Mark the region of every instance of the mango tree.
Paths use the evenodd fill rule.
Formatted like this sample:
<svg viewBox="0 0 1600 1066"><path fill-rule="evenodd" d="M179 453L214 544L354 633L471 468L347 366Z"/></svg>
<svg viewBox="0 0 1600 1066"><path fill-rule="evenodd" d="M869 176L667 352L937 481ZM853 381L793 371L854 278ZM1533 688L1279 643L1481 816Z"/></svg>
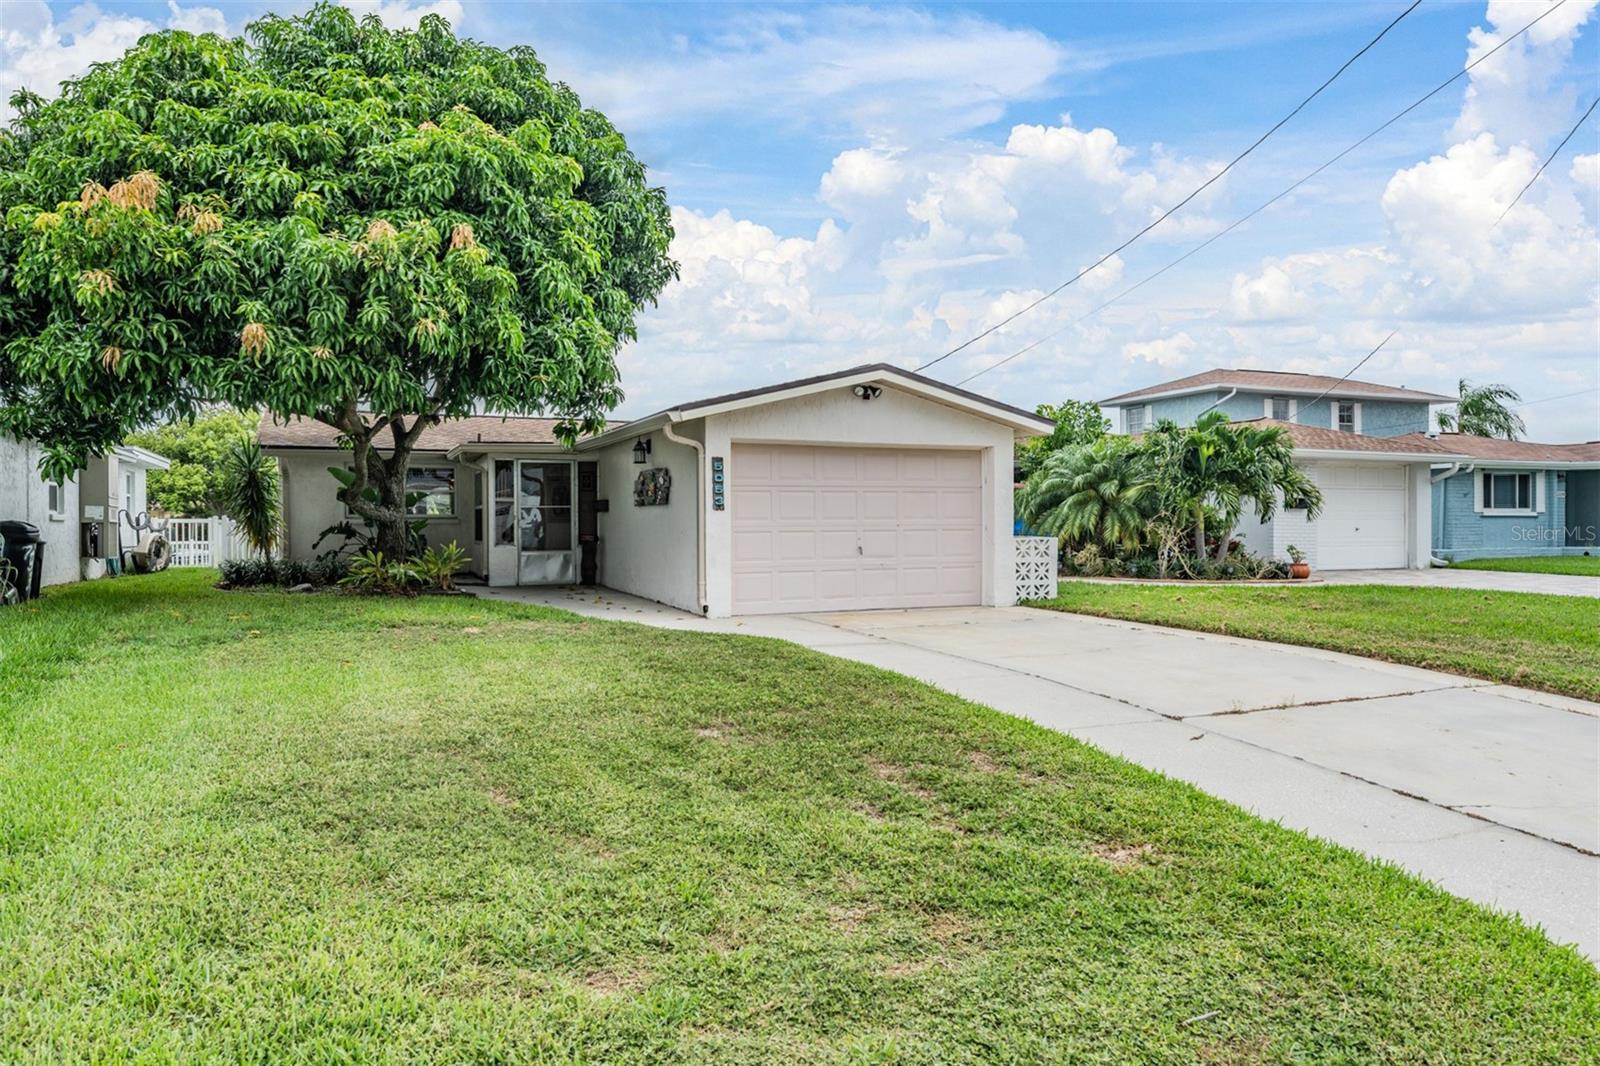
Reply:
<svg viewBox="0 0 1600 1066"><path fill-rule="evenodd" d="M50 102L24 90L12 98L18 116L0 141L0 431L42 442L45 474L59 477L144 424L192 415L215 403L319 420L337 429L352 452L353 481L339 491L353 511L375 523L386 555L406 554L405 471L420 433L443 418L484 410L557 416L563 438L597 428L622 396L614 357L642 309L674 275L667 201L609 121L550 78L530 48L500 50L456 37L442 18L426 17L415 31L396 31L321 4L298 18L261 18L238 40L173 31L149 35L117 61L97 66Z"/></svg>

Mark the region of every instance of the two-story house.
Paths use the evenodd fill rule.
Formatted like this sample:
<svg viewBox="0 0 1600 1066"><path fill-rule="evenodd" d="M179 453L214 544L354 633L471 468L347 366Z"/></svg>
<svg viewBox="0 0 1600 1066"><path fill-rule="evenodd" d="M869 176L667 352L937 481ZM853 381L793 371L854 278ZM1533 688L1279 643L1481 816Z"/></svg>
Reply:
<svg viewBox="0 0 1600 1066"><path fill-rule="evenodd" d="M1451 402L1453 397L1399 387L1302 373L1218 369L1128 392L1100 401L1103 407L1117 409L1112 424L1127 433L1139 433L1165 419L1187 426L1205 411L1220 410L1235 421L1282 425L1294 443L1297 456L1324 494L1323 512L1315 522L1289 500L1268 523L1246 515L1236 533L1251 551L1282 559L1291 544L1303 550L1313 565L1322 569L1424 568L1432 555L1433 467L1451 465L1465 458L1446 443L1429 436L1432 406Z"/></svg>

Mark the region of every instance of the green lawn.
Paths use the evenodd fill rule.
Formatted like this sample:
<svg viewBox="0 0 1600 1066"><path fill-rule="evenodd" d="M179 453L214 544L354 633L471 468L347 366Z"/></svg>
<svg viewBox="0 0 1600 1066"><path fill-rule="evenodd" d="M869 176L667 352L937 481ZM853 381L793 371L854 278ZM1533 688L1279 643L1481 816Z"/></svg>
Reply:
<svg viewBox="0 0 1600 1066"><path fill-rule="evenodd" d="M65 1061L1106 1061L1577 1062L1600 1046L1600 974L1576 954L1523 927L1344 850L1293 833L1076 742L891 674L768 640L656 630L468 599L395 601L210 590L201 571L82 584L0 616L0 1060Z"/></svg>
<svg viewBox="0 0 1600 1066"><path fill-rule="evenodd" d="M1535 556L1479 559L1451 563L1452 568L1463 569L1556 574L1600 577L1600 555L1570 556Z"/></svg>
<svg viewBox="0 0 1600 1066"><path fill-rule="evenodd" d="M1038 607L1318 647L1600 701L1600 601L1577 597L1456 589L1377 586L1238 587L1116 584L1062 581L1056 599L1033 604Z"/></svg>

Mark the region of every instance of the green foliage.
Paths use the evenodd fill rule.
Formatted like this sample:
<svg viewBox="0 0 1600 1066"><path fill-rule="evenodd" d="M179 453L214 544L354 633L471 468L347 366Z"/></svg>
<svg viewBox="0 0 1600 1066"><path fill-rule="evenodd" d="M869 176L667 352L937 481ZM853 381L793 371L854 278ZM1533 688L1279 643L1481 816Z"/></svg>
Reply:
<svg viewBox="0 0 1600 1066"><path fill-rule="evenodd" d="M1459 400L1455 411L1441 410L1437 414L1440 431L1516 440L1527 431L1524 421L1516 412L1516 406L1520 401L1520 394L1506 386L1496 384L1473 386L1467 378L1458 381Z"/></svg>
<svg viewBox="0 0 1600 1066"><path fill-rule="evenodd" d="M1140 438L1108 437L1051 452L1016 493L1016 512L1030 531L1059 538L1067 550L1093 546L1100 557L1125 560L1146 551L1155 556L1160 577L1174 567L1187 576L1234 576L1232 534L1248 505L1262 522L1275 516L1281 498L1304 503L1308 520L1320 514L1323 497L1314 482L1293 460L1293 443L1281 428L1232 423L1224 413L1210 411L1189 428L1165 420ZM1243 570L1261 569L1252 563Z"/></svg>
<svg viewBox="0 0 1600 1066"><path fill-rule="evenodd" d="M321 530L312 546L315 551L329 538L336 537L341 538L339 544L322 555L355 554L380 550L378 528L371 519L358 514L359 525L347 518ZM409 520L405 526L408 555L419 555L427 549L426 519ZM328 467L328 472L341 486L336 495L342 503L352 494L355 477L351 471L342 467ZM377 504L381 498L377 487L368 486L353 495L356 501ZM408 491L403 498L408 513L426 494Z"/></svg>
<svg viewBox="0 0 1600 1066"><path fill-rule="evenodd" d="M1029 529L1041 535L1054 536L1066 544L1129 553L1140 546L1148 513L1145 503L1152 490L1151 472L1143 461L1137 443L1125 437L1100 439L1090 444L1073 445L1050 454L1017 493L1017 511Z"/></svg>
<svg viewBox="0 0 1600 1066"><path fill-rule="evenodd" d="M340 582L342 586L358 591L379 594L392 595L413 592L422 582L421 576L413 564L407 561L386 559L382 551L367 551L355 555L349 562L347 572Z"/></svg>
<svg viewBox="0 0 1600 1066"><path fill-rule="evenodd" d="M264 453L256 439L246 438L234 442L223 456L218 487L219 511L234 521L252 549L265 557L271 556L281 540L280 488L277 464Z"/></svg>
<svg viewBox="0 0 1600 1066"><path fill-rule="evenodd" d="M227 588L243 588L267 586L292 587L304 584L320 587L337 585L348 571L342 559L319 559L309 562L263 558L224 561L219 567L219 586Z"/></svg>
<svg viewBox="0 0 1600 1066"><path fill-rule="evenodd" d="M149 507L171 516L206 516L219 513L221 463L228 449L237 441L253 437L259 423L258 413L221 409L190 419L182 419L129 434L124 443L149 449L172 461L167 471L151 470L148 474Z"/></svg>
<svg viewBox="0 0 1600 1066"><path fill-rule="evenodd" d="M453 541L447 545L430 547L412 560L412 565L424 585L444 591L454 591L454 576L470 563L469 554Z"/></svg>
<svg viewBox="0 0 1600 1066"><path fill-rule="evenodd" d="M265 16L237 40L172 30L145 36L119 60L96 65L48 104L28 95L0 141L0 430L46 443L45 472L56 477L152 420L191 416L213 403L322 420L346 434L359 480L380 484L381 501L351 504L403 546L404 510L393 486L422 427L478 409L553 413L566 437L598 428L622 396L614 353L634 332L634 316L673 276L669 206L612 124L555 81L528 47L501 50L456 37L443 19L430 15L414 30L387 30L379 19L321 3L297 18Z"/></svg>
<svg viewBox="0 0 1600 1066"><path fill-rule="evenodd" d="M1060 405L1042 404L1036 407L1036 414L1054 421L1055 427L1050 435L1029 439L1017 448L1016 460L1024 479L1029 478L1050 455L1070 446L1091 444L1103 438L1110 430L1110 422L1103 415L1097 404L1067 398Z"/></svg>

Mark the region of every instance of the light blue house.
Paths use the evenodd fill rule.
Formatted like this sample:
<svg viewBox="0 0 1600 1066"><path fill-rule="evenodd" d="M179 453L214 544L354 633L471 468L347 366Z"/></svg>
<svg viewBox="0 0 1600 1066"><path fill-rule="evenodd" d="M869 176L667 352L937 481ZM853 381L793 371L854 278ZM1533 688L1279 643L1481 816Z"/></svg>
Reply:
<svg viewBox="0 0 1600 1066"><path fill-rule="evenodd" d="M1128 433L1139 433L1165 419L1186 426L1207 410L1220 410L1236 421L1282 425L1294 442L1297 458L1323 492L1325 506L1314 523L1291 501L1266 523L1247 515L1236 532L1251 552L1283 560L1293 544L1319 569L1424 568L1431 559L1433 465L1453 463L1459 457L1428 435L1432 406L1452 402L1449 396L1405 388L1317 375L1261 370L1216 369L1101 400L1102 407L1118 409L1113 425Z"/></svg>
<svg viewBox="0 0 1600 1066"><path fill-rule="evenodd" d="M1582 444L1545 444L1442 433L1436 439L1447 448L1469 458L1434 471L1432 516L1434 552L1438 557L1455 560L1501 556L1584 554L1600 552L1600 441Z"/></svg>
<svg viewBox="0 0 1600 1066"><path fill-rule="evenodd" d="M1374 383L1279 371L1218 369L1102 399L1102 408L1115 408L1113 427L1136 434L1166 419L1186 426L1207 410L1221 410L1235 421L1281 424L1295 443L1296 456L1324 493L1324 510L1317 522L1307 521L1305 512L1286 505L1267 523L1245 518L1237 533L1252 552L1282 559L1293 543L1320 569L1422 568L1434 559L1600 552L1600 444L1541 444L1432 432L1432 406L1455 402L1455 397Z"/></svg>

